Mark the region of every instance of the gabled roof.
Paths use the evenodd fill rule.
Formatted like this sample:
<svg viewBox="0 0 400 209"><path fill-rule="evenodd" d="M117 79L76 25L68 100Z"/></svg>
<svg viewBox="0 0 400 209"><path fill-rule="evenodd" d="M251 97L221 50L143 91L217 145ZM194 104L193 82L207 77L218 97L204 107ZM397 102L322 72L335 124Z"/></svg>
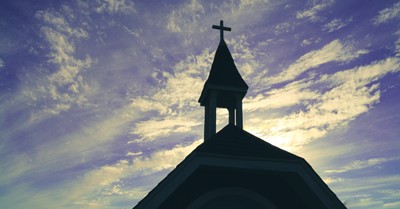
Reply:
<svg viewBox="0 0 400 209"><path fill-rule="evenodd" d="M248 86L243 79L235 66L234 61L230 52L224 40L221 40L217 49L208 79L205 84L205 86L212 85L212 86L231 87L246 90L248 89Z"/></svg>
<svg viewBox="0 0 400 209"><path fill-rule="evenodd" d="M210 154L227 155L245 157L251 157L272 159L279 160L303 160L302 158L276 147L265 141L235 126L236 125L229 124L221 130L211 138L207 140L202 144L197 147L194 151L195 152L205 153Z"/></svg>
<svg viewBox="0 0 400 209"><path fill-rule="evenodd" d="M228 125L221 130L216 135L200 145L190 154L165 178L144 198L133 209L138 209L157 208L161 209L172 208L187 208L187 205L205 192L218 188L230 187L230 181L229 177L236 176L233 180L241 186L241 182L236 179L243 179L244 182L257 181L257 183L248 186L250 189L254 189L268 198L275 204L291 204L293 203L287 203L285 194L291 194L291 201L297 198L293 204L304 204L299 208L319 208L330 209L347 208L341 202L306 161L302 158L280 149L232 125ZM226 182L219 186L218 181Z"/></svg>

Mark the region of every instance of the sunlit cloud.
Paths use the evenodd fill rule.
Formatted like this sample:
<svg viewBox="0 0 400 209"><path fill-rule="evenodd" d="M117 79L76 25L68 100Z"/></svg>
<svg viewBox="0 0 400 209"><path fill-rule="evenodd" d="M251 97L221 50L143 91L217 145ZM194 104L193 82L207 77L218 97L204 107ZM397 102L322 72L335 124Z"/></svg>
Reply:
<svg viewBox="0 0 400 209"><path fill-rule="evenodd" d="M123 185L124 179L134 176L138 177L139 176L148 175L165 170L170 170L176 166L180 162L196 147L200 144L201 140L197 140L190 145L178 145L168 150L163 150L157 151L148 156L136 156L131 160L122 160L110 165L103 166L88 172L82 177L72 190L73 198L73 202L88 199L94 202L98 201L97 195L105 196L103 194L115 194L117 191L119 186L114 185ZM145 191L139 187L127 191L136 194L144 195ZM81 188L81 185L86 185L86 187ZM136 199L140 197L132 196Z"/></svg>
<svg viewBox="0 0 400 209"><path fill-rule="evenodd" d="M301 104L310 100L317 99L320 95L320 93L313 91L309 89L310 83L299 81L297 82L293 82L287 85L282 88L269 90L266 95L262 94L258 94L257 96L253 97L248 97L244 99L244 109L251 112L260 109L273 109L293 106L296 105Z"/></svg>
<svg viewBox="0 0 400 209"><path fill-rule="evenodd" d="M346 180L342 178L329 177L325 177L327 178L323 178L323 180L326 184L330 185L336 183L344 182Z"/></svg>
<svg viewBox="0 0 400 209"><path fill-rule="evenodd" d="M149 141L172 135L179 133L186 133L192 130L197 126L202 125L201 121L191 119L188 117L175 117L171 118L165 118L160 120L154 119L156 120L149 120L137 123L131 133L134 134L139 135L143 141L144 140Z"/></svg>
<svg viewBox="0 0 400 209"><path fill-rule="evenodd" d="M340 71L331 75L324 75L314 82L301 81L286 85L283 89L269 91L285 96L284 99L277 99L273 95L259 95L253 98L246 100L245 108L255 113L252 118L247 121L248 126L257 134L266 140L290 150L296 149L324 136L334 129L347 126L348 122L353 120L360 115L368 111L375 104L379 102L380 95L379 84L370 84L386 74L396 72L400 70L400 64L398 58L388 58L388 59L351 69ZM273 108L279 108L302 104L304 105L298 109L297 108L291 113L283 116L270 116L263 114L263 111ZM313 85L319 85L324 82L328 89L324 92L318 91L311 91Z"/></svg>
<svg viewBox="0 0 400 209"><path fill-rule="evenodd" d="M363 49L359 50L350 44L344 43L337 39L332 41L319 50L314 50L307 53L302 56L298 59L286 69L277 75L268 78L268 84L274 84L292 80L294 79L303 73L313 68L315 68L323 64L331 62L347 62L359 57L360 55L368 53L368 51Z"/></svg>
<svg viewBox="0 0 400 209"><path fill-rule="evenodd" d="M374 166L391 161L397 159L395 158L370 158L372 159L364 160L357 160L350 163L338 169L332 170L327 170L324 172L329 173L341 173L356 170L358 170Z"/></svg>

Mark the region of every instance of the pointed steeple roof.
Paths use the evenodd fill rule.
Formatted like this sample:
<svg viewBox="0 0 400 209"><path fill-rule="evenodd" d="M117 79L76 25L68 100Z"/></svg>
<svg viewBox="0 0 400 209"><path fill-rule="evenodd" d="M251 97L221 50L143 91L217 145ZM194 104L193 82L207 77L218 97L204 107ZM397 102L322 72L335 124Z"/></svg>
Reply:
<svg viewBox="0 0 400 209"><path fill-rule="evenodd" d="M205 85L212 85L224 87L230 87L239 89L243 90L247 90L248 86L243 79L237 69L231 54L224 40L221 40L217 49L208 79Z"/></svg>
<svg viewBox="0 0 400 209"><path fill-rule="evenodd" d="M220 90L228 90L236 92L242 92L244 96L247 91L249 87L248 86L241 76L235 64L227 45L222 38L217 49L207 81L205 83L203 90L199 99L199 102L203 104L203 100L204 100L209 89Z"/></svg>

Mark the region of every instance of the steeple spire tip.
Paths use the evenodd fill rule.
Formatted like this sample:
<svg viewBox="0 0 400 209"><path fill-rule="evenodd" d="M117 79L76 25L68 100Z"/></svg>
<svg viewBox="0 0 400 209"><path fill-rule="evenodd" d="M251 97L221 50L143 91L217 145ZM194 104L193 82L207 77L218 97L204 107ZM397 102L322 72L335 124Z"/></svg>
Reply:
<svg viewBox="0 0 400 209"><path fill-rule="evenodd" d="M219 27L218 25L213 25L212 27L213 29L217 29L220 30L220 40L223 41L224 39L224 31L231 31L231 28L229 27L225 27L223 23L223 20L221 20L220 23Z"/></svg>

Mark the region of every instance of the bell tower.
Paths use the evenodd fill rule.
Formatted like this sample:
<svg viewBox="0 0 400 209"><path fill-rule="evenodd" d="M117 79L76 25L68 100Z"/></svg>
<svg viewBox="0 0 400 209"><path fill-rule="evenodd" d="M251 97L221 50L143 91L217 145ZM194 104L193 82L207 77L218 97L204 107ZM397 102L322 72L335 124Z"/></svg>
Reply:
<svg viewBox="0 0 400 209"><path fill-rule="evenodd" d="M231 28L224 26L222 19L219 26L213 24L212 28L220 30L220 42L216 52L209 76L205 83L200 97L198 101L200 105L205 107L205 114L204 135L205 141L215 135L216 131L216 108L226 108L229 112L229 124L234 125L243 130L243 119L242 100L246 94L248 89L248 86L242 78L235 65L231 54L224 40L224 31L231 31Z"/></svg>

